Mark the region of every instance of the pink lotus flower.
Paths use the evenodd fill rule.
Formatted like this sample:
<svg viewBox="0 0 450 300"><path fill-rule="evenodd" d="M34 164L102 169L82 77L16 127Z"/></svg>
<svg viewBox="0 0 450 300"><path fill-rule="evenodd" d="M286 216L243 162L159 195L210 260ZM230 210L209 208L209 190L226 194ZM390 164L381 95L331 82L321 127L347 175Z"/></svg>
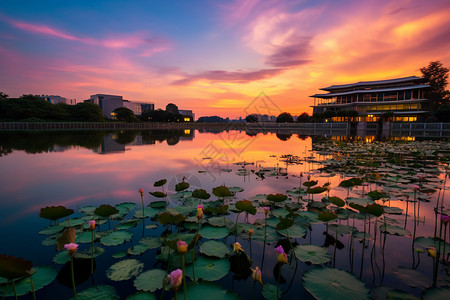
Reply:
<svg viewBox="0 0 450 300"><path fill-rule="evenodd" d="M264 285L262 281L262 275L260 270L257 266L255 269L250 268L252 271L252 277L254 281L258 281L261 285Z"/></svg>
<svg viewBox="0 0 450 300"><path fill-rule="evenodd" d="M450 216L446 215L442 215L442 213L440 217L441 223L442 221L445 225L446 224L450 222Z"/></svg>
<svg viewBox="0 0 450 300"><path fill-rule="evenodd" d="M183 276L182 277L183 273L182 270L178 269L177 269L173 271L168 275L168 276L170 280L170 285L172 290L177 291L182 282Z"/></svg>
<svg viewBox="0 0 450 300"><path fill-rule="evenodd" d="M233 245L233 249L232 253L236 252L238 255L240 251L244 252L244 251L241 246L239 242L234 242L236 243L232 244Z"/></svg>
<svg viewBox="0 0 450 300"><path fill-rule="evenodd" d="M78 244L72 243L68 243L70 244L65 244L64 247L65 250L69 251L70 254L72 254L76 252L78 247Z"/></svg>
<svg viewBox="0 0 450 300"><path fill-rule="evenodd" d="M187 252L188 244L185 242L181 240L178 240L177 243L177 248L179 253L183 254Z"/></svg>
<svg viewBox="0 0 450 300"><path fill-rule="evenodd" d="M94 221L96 220L90 220L88 221L90 229L93 230L95 229L96 222Z"/></svg>
<svg viewBox="0 0 450 300"><path fill-rule="evenodd" d="M412 187L414 191L418 191L420 187L417 185L413 185L410 187Z"/></svg>
<svg viewBox="0 0 450 300"><path fill-rule="evenodd" d="M200 219L202 218L203 214L203 205L198 205L197 208L197 218Z"/></svg>
<svg viewBox="0 0 450 300"><path fill-rule="evenodd" d="M141 194L142 197L144 193L144 189L142 188L141 188L137 191Z"/></svg>
<svg viewBox="0 0 450 300"><path fill-rule="evenodd" d="M270 210L270 207L263 207L266 217L267 216Z"/></svg>
<svg viewBox="0 0 450 300"><path fill-rule="evenodd" d="M287 256L282 246L281 245L275 248L275 252L277 253L277 260L282 263L286 263L287 265L288 261Z"/></svg>

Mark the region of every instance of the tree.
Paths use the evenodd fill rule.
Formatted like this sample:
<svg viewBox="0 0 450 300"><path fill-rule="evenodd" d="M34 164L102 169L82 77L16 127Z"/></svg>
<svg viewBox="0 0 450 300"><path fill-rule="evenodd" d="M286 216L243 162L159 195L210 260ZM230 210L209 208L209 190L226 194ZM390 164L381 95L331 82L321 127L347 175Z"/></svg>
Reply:
<svg viewBox="0 0 450 300"><path fill-rule="evenodd" d="M295 122L300 123L306 123L310 121L310 117L308 113L304 112L297 117L297 121Z"/></svg>
<svg viewBox="0 0 450 300"><path fill-rule="evenodd" d="M255 114L249 114L251 115L246 116L245 121L246 119L247 123L257 123L258 121L258 116Z"/></svg>
<svg viewBox="0 0 450 300"><path fill-rule="evenodd" d="M286 112L282 112L276 119L276 123L292 123L294 122L293 118L291 114Z"/></svg>
<svg viewBox="0 0 450 300"><path fill-rule="evenodd" d="M8 95L2 92L0 92L0 100L6 100L8 97Z"/></svg>
<svg viewBox="0 0 450 300"><path fill-rule="evenodd" d="M133 111L127 108L123 107L118 107L120 108L116 108L113 112L116 114L116 118L118 121L131 122L137 122L138 120L136 116L134 115Z"/></svg>
<svg viewBox="0 0 450 300"><path fill-rule="evenodd" d="M166 105L166 111L170 113L177 114L179 114L179 111L177 105L173 104L174 103L170 103Z"/></svg>
<svg viewBox="0 0 450 300"><path fill-rule="evenodd" d="M420 69L422 73L422 77L427 80L427 84L430 85L430 89L426 93L426 97L430 100L429 105L431 111L437 111L441 107L449 103L450 97L450 92L446 88L448 81L448 75L449 69L444 67L440 61L433 61L435 62L430 62L428 66Z"/></svg>

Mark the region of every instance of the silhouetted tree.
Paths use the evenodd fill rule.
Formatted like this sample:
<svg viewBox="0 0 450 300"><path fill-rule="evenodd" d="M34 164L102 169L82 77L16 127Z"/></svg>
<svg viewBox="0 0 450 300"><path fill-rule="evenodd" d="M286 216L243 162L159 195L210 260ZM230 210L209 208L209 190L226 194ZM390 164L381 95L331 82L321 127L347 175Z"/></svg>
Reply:
<svg viewBox="0 0 450 300"><path fill-rule="evenodd" d="M294 122L293 118L291 114L286 112L282 112L276 119L276 123L292 123Z"/></svg>
<svg viewBox="0 0 450 300"><path fill-rule="evenodd" d="M246 116L245 121L246 119L247 123L257 123L258 121L258 116L255 114L249 114L251 115Z"/></svg>
<svg viewBox="0 0 450 300"><path fill-rule="evenodd" d="M166 105L166 111L170 113L177 114L179 114L179 111L177 105L173 104L174 103L170 103Z"/></svg>
<svg viewBox="0 0 450 300"><path fill-rule="evenodd" d="M426 98L430 100L429 105L429 109L432 111L437 111L440 107L449 103L450 96L450 92L446 88L448 81L448 75L449 69L444 67L440 61L433 61L435 62L430 62L428 66L420 69L424 78L426 79L431 88L426 91Z"/></svg>
<svg viewBox="0 0 450 300"><path fill-rule="evenodd" d="M120 108L117 108L112 112L116 113L116 118L118 121L131 122L137 122L138 120L136 116L134 115L133 111L127 108L123 107L118 107Z"/></svg>
<svg viewBox="0 0 450 300"><path fill-rule="evenodd" d="M310 121L310 117L308 113L304 112L297 117L297 121L295 122L300 123L306 123Z"/></svg>
<svg viewBox="0 0 450 300"><path fill-rule="evenodd" d="M8 95L2 92L0 92L0 100L6 100L8 97Z"/></svg>

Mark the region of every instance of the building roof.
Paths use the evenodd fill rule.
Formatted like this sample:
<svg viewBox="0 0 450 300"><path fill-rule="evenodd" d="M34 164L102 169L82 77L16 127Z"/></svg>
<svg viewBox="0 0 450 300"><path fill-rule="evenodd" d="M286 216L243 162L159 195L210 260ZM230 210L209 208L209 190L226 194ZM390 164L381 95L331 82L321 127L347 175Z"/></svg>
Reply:
<svg viewBox="0 0 450 300"><path fill-rule="evenodd" d="M334 85L324 88L320 90L330 91L338 89L351 88L356 87L369 86L387 84L403 83L406 82L415 81L413 82L422 81L422 83L425 79L420 77L414 76L408 76L410 77L399 78L386 80L370 81L363 81L355 83L350 84L338 85Z"/></svg>
<svg viewBox="0 0 450 300"><path fill-rule="evenodd" d="M334 93L320 94L316 94L309 97L320 98L330 98L338 96L353 94L370 93L386 92L395 91L418 89L428 88L430 86L425 84L420 84L422 85L406 86L402 87L384 88L379 89L361 90L355 90L346 92Z"/></svg>

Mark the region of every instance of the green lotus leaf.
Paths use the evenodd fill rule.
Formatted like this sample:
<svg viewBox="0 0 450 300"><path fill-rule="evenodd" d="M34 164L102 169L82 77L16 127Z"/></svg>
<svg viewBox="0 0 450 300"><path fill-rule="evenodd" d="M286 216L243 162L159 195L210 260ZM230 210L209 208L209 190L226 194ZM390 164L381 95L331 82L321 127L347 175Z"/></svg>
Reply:
<svg viewBox="0 0 450 300"><path fill-rule="evenodd" d="M267 195L266 199L273 202L278 202L276 203L284 201L288 198L287 196L283 194L278 193L276 194L271 194Z"/></svg>
<svg viewBox="0 0 450 300"><path fill-rule="evenodd" d="M33 263L22 258L17 258L13 256L8 256L0 253L0 276L9 279L15 279L30 275L30 273Z"/></svg>
<svg viewBox="0 0 450 300"><path fill-rule="evenodd" d="M403 212L404 211L400 208L396 207L384 207L384 212L388 214L397 214L401 215Z"/></svg>
<svg viewBox="0 0 450 300"><path fill-rule="evenodd" d="M296 198L300 197L307 196L306 191L302 188L293 188L295 189L287 190L286 193L288 195Z"/></svg>
<svg viewBox="0 0 450 300"><path fill-rule="evenodd" d="M149 249L147 246L140 244L136 245L135 245L128 249L127 252L128 255L141 255Z"/></svg>
<svg viewBox="0 0 450 300"><path fill-rule="evenodd" d="M313 245L297 245L294 249L295 254L298 259L303 262L308 262L314 264L321 264L329 262L331 259L331 257L328 252L327 248Z"/></svg>
<svg viewBox="0 0 450 300"><path fill-rule="evenodd" d="M276 226L275 228L280 231L288 228L294 225L294 221L290 219L286 218L280 217L280 221Z"/></svg>
<svg viewBox="0 0 450 300"><path fill-rule="evenodd" d="M450 254L450 244L445 242L441 239L439 242L439 238L427 237L417 237L414 241L416 246L420 246L426 249L433 247L437 249L438 249L440 244L441 249L440 250L441 254L447 255ZM445 248L445 254L444 252L443 254L444 250Z"/></svg>
<svg viewBox="0 0 450 300"><path fill-rule="evenodd" d="M163 210L153 208L151 207L145 207L144 209L144 213L145 217L153 218L154 217ZM143 214L143 213L142 209L139 209L134 212L134 218L142 218Z"/></svg>
<svg viewBox="0 0 450 300"><path fill-rule="evenodd" d="M124 257L128 254L127 253L126 251L121 251L117 252L113 254L112 255L113 258L119 259Z"/></svg>
<svg viewBox="0 0 450 300"><path fill-rule="evenodd" d="M138 260L134 259L125 259L114 264L105 272L108 278L114 281L121 281L128 280L138 275L142 272L144 268L144 264Z"/></svg>
<svg viewBox="0 0 450 300"><path fill-rule="evenodd" d="M131 240L132 238L133 233L129 231L121 230L123 231L118 231L109 233L101 238L100 241L103 245L108 246L114 246L122 244L127 241Z"/></svg>
<svg viewBox="0 0 450 300"><path fill-rule="evenodd" d="M85 206L80 208L77 210L81 213L90 214L94 214L94 212L96 208L95 206Z"/></svg>
<svg viewBox="0 0 450 300"><path fill-rule="evenodd" d="M119 210L112 206L107 204L103 204L99 206L101 207L96 208L94 212L98 216L106 218L119 212Z"/></svg>
<svg viewBox="0 0 450 300"><path fill-rule="evenodd" d="M217 284L208 281L204 281L200 283L192 283L187 286L186 298L190 300L203 300L207 299L222 300L237 300L241 299L237 294L231 291L226 290ZM177 295L178 299L184 299L183 290L184 289L180 288Z"/></svg>
<svg viewBox="0 0 450 300"><path fill-rule="evenodd" d="M75 254L76 259L77 258L90 259L92 258L92 247L89 247L83 251L80 251ZM94 249L93 257L95 258L101 255L105 252L105 249L102 248L98 246L95 246Z"/></svg>
<svg viewBox="0 0 450 300"><path fill-rule="evenodd" d="M130 202L124 202L116 205L115 206L117 209L124 208L128 210L129 211L130 211L136 208L136 203Z"/></svg>
<svg viewBox="0 0 450 300"><path fill-rule="evenodd" d="M183 191L189 188L190 186L191 185L187 182L183 182L185 181L181 182L175 185L175 191L179 192L182 191Z"/></svg>
<svg viewBox="0 0 450 300"><path fill-rule="evenodd" d="M371 295L373 300L380 300L384 299L395 300L417 300L421 299L417 297L400 290L391 288L389 287L382 286L374 288L371 291Z"/></svg>
<svg viewBox="0 0 450 300"><path fill-rule="evenodd" d="M194 242L196 238L196 234L192 233L185 233L179 232L181 233L176 233L165 236L163 239L164 244L170 247L175 250L177 249L177 241L181 240L187 243L188 245Z"/></svg>
<svg viewBox="0 0 450 300"><path fill-rule="evenodd" d="M58 219L66 217L73 214L75 210L65 208L64 206L52 206L48 207L45 207L40 209L40 217L54 221L58 220Z"/></svg>
<svg viewBox="0 0 450 300"><path fill-rule="evenodd" d="M318 219L324 222L328 222L337 218L337 215L333 214L335 213L327 212L320 212L318 215Z"/></svg>
<svg viewBox="0 0 450 300"><path fill-rule="evenodd" d="M328 224L328 229L339 234L351 234L357 230L355 227L347 225L339 224L330 224L329 226Z"/></svg>
<svg viewBox="0 0 450 300"><path fill-rule="evenodd" d="M269 243L276 242L279 240L280 236L276 230L273 228L268 226L265 228L259 228L255 230L253 236L252 235L252 240Z"/></svg>
<svg viewBox="0 0 450 300"><path fill-rule="evenodd" d="M229 197L233 196L231 192L229 191L228 187L224 186L219 186L212 189L212 193L216 196L220 198Z"/></svg>
<svg viewBox="0 0 450 300"><path fill-rule="evenodd" d="M173 214L166 212L164 212L160 214L159 213L158 220L162 225L171 224L172 224L176 225L185 220L185 217L182 215L178 213L177 214Z"/></svg>
<svg viewBox="0 0 450 300"><path fill-rule="evenodd" d="M345 205L345 201L342 199L336 196L331 196L333 197L328 197L328 200L332 203L339 207L344 207Z"/></svg>
<svg viewBox="0 0 450 300"><path fill-rule="evenodd" d="M77 235L75 241L77 243L91 243L92 241L92 235L91 231L84 231ZM94 232L94 239L101 237L98 234Z"/></svg>
<svg viewBox="0 0 450 300"><path fill-rule="evenodd" d="M231 187L230 186L229 191L234 194L240 192L241 192L245 190L241 187Z"/></svg>
<svg viewBox="0 0 450 300"><path fill-rule="evenodd" d="M303 273L304 288L314 297L319 300L328 299L338 300L343 299L343 300L354 299L370 299L369 290L362 281L356 278L356 276L348 272L342 270L330 268L315 268L307 271Z"/></svg>
<svg viewBox="0 0 450 300"><path fill-rule="evenodd" d="M237 201L235 205L238 210L247 212L248 213L252 215L255 215L256 213L256 209L253 205L249 200L243 200L241 201Z"/></svg>
<svg viewBox="0 0 450 300"><path fill-rule="evenodd" d="M192 197L199 199L201 199L205 200L209 199L211 195L208 193L203 189L197 189L192 192Z"/></svg>
<svg viewBox="0 0 450 300"><path fill-rule="evenodd" d="M214 257L223 258L228 255L230 254L229 248L225 243L212 240L202 243L199 247L199 252L205 255Z"/></svg>
<svg viewBox="0 0 450 300"><path fill-rule="evenodd" d="M416 270L400 266L391 271L401 280L401 281L411 287L423 289L431 286L431 281L429 277L422 273Z"/></svg>
<svg viewBox="0 0 450 300"><path fill-rule="evenodd" d="M354 239L361 240L373 240L373 236L371 234L364 232L355 231L352 235Z"/></svg>
<svg viewBox="0 0 450 300"><path fill-rule="evenodd" d="M138 292L128 296L126 299L127 300L157 300L156 296L149 292L145 292L141 291L139 292Z"/></svg>
<svg viewBox="0 0 450 300"><path fill-rule="evenodd" d="M87 289L80 292L78 292L77 299L80 300L94 300L101 299L116 300L120 299L120 298L115 289L113 286L105 285L99 285L97 286L93 286Z"/></svg>
<svg viewBox="0 0 450 300"><path fill-rule="evenodd" d="M288 216L289 214L289 212L284 208L276 208L278 209L273 209L271 210L271 214L276 217L279 218L283 217L284 218Z"/></svg>
<svg viewBox="0 0 450 300"><path fill-rule="evenodd" d="M269 284L265 284L262 288L262 295L263 295L265 299L270 300L277 299L280 297L278 296L277 296L277 289L278 289L276 285ZM281 291L278 292L279 294Z"/></svg>
<svg viewBox="0 0 450 300"><path fill-rule="evenodd" d="M309 188L310 188L318 183L318 181L310 180L312 181L307 181L303 183L303 185Z"/></svg>
<svg viewBox="0 0 450 300"><path fill-rule="evenodd" d="M450 299L450 287L446 286L442 286L444 287L426 289L422 295L422 299L425 300L445 299Z"/></svg>
<svg viewBox="0 0 450 300"><path fill-rule="evenodd" d="M384 207L378 204L374 203L366 206L366 212L374 216L379 217L384 214Z"/></svg>
<svg viewBox="0 0 450 300"><path fill-rule="evenodd" d="M148 249L152 249L157 248L161 246L161 242L159 238L157 237L144 237L138 242L141 244L145 245Z"/></svg>
<svg viewBox="0 0 450 300"><path fill-rule="evenodd" d="M203 225L199 232L202 237L209 239L220 239L226 237L230 233L228 228L226 227L216 227L205 224L207 225Z"/></svg>
<svg viewBox="0 0 450 300"><path fill-rule="evenodd" d="M359 205L364 206L374 203L372 199L368 198L358 198L348 197L344 200L348 202L347 203L351 204L355 204Z"/></svg>
<svg viewBox="0 0 450 300"><path fill-rule="evenodd" d="M229 208L229 205L225 204L224 205L216 206L209 206L204 209L205 212L210 212L210 213L223 215L226 214Z"/></svg>
<svg viewBox="0 0 450 300"><path fill-rule="evenodd" d="M164 185L168 182L167 181L166 179L162 179L158 181L157 180L154 184L154 187L159 187Z"/></svg>
<svg viewBox="0 0 450 300"><path fill-rule="evenodd" d="M57 275L57 271L54 267L47 266L36 267L34 274L33 271L30 273L33 273L32 278L35 290L36 291L48 285L53 282ZM32 292L31 281L30 277L28 276L16 281L15 280L15 284L17 295L20 296L25 295ZM11 287L5 295L7 297L15 295Z"/></svg>
<svg viewBox="0 0 450 300"><path fill-rule="evenodd" d="M121 221L119 225L116 226L116 229L119 230L127 230L136 227L139 221L140 220L132 219L130 220L125 220Z"/></svg>
<svg viewBox="0 0 450 300"><path fill-rule="evenodd" d="M368 194L368 196L374 200L378 200L382 198L387 198L389 195L386 193L382 191L374 190L375 191L370 191Z"/></svg>
<svg viewBox="0 0 450 300"><path fill-rule="evenodd" d="M251 229L255 230L258 227L256 226L251 224L245 223L237 223L235 227L233 223L231 226L233 229L233 233L237 234L244 233L248 234L248 231Z"/></svg>
<svg viewBox="0 0 450 300"><path fill-rule="evenodd" d="M52 235L60 232L66 227L63 225L59 224L57 225L49 226L39 231L39 234L46 235Z"/></svg>
<svg viewBox="0 0 450 300"><path fill-rule="evenodd" d="M307 232L305 227L294 224L291 227L287 228L287 232L286 234L286 229L280 230L278 230L278 233L283 236L287 237L289 235L290 238L301 238L305 236Z"/></svg>
<svg viewBox="0 0 450 300"><path fill-rule="evenodd" d="M224 221L224 217L220 216L216 216L218 217L212 217L207 220L208 223L213 226L220 227L231 225L233 225L233 222L227 218L226 217Z"/></svg>
<svg viewBox="0 0 450 300"><path fill-rule="evenodd" d="M404 228L387 224L383 224L379 226L379 228L381 232L393 235L397 235L402 236L407 235L411 235L410 231Z"/></svg>
<svg viewBox="0 0 450 300"><path fill-rule="evenodd" d="M311 194L319 194L324 192L328 190L327 189L323 187L316 187L312 188L308 188L306 191L306 193Z"/></svg>
<svg viewBox="0 0 450 300"><path fill-rule="evenodd" d="M173 268L181 268L182 264L182 262L181 255L177 252L178 251L166 246L162 246L161 248L161 252L157 257L160 261L168 263L170 257L170 266ZM192 251L188 251L185 255L185 263L187 264L191 264L193 260L192 253Z"/></svg>
<svg viewBox="0 0 450 300"><path fill-rule="evenodd" d="M64 245L66 244L75 243L76 237L76 232L75 228L69 228L58 238L57 243L57 250L59 251L64 250Z"/></svg>
<svg viewBox="0 0 450 300"><path fill-rule="evenodd" d="M194 261L195 273L197 279L201 279L209 281L215 281L220 279L226 276L230 269L230 263L228 259L219 259L211 258L200 256ZM193 279L193 272L192 268L187 268L186 275Z"/></svg>
<svg viewBox="0 0 450 300"><path fill-rule="evenodd" d="M71 260L71 257L68 251L61 251L63 252L59 252L54 256L53 261L54 263L63 265Z"/></svg>
<svg viewBox="0 0 450 300"><path fill-rule="evenodd" d="M341 187L348 188L353 187L359 185L361 185L363 183L362 179L355 177L350 179L342 181L339 185Z"/></svg>
<svg viewBox="0 0 450 300"><path fill-rule="evenodd" d="M323 222L318 218L318 213L313 211L302 211L298 213L299 215L299 216L307 218L307 219L310 224L321 223ZM296 220L297 221L298 217Z"/></svg>
<svg viewBox="0 0 450 300"><path fill-rule="evenodd" d="M135 286L137 290L148 291L153 292L159 289L163 289L163 283L164 279L166 276L166 271L159 269L153 269L144 272L138 275L134 281L134 286Z"/></svg>
<svg viewBox="0 0 450 300"><path fill-rule="evenodd" d="M167 194L159 191L154 191L156 192L150 192L148 193L157 198L164 198L168 195Z"/></svg>

